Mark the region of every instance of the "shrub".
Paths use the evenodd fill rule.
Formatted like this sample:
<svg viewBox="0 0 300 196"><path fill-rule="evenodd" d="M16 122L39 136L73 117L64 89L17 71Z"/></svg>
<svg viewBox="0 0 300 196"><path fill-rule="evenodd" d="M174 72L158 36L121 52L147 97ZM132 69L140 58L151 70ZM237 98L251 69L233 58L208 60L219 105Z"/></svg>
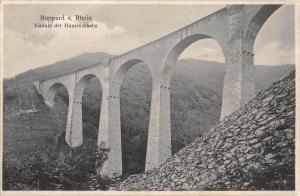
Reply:
<svg viewBox="0 0 300 196"><path fill-rule="evenodd" d="M108 149L101 146L96 150L96 158L95 153L91 153L96 149L91 145L89 146L84 146L74 149L69 149L64 152L56 149L48 149L47 153L42 153L37 149L31 154L26 157L20 166L14 167L9 165L8 156L4 156L3 167L3 186L4 190L81 190L96 189L98 190L107 189L110 182L97 176L95 167L100 171L103 165L103 163L107 158ZM91 180L95 184L91 183Z"/></svg>

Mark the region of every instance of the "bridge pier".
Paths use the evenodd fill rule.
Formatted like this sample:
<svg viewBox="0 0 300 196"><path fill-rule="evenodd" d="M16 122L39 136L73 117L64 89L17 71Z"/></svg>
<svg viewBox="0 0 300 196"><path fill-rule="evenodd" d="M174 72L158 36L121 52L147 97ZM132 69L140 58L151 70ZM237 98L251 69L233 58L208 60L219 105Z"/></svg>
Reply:
<svg viewBox="0 0 300 196"><path fill-rule="evenodd" d="M104 163L100 171L97 172L104 178L110 178L115 175L120 176L122 175L122 160L121 137L121 133L120 110L120 103L119 90L110 88L109 83L103 84L102 89L102 93L101 112L100 117L98 138L97 145L101 148L108 148L109 150L107 159Z"/></svg>
<svg viewBox="0 0 300 196"><path fill-rule="evenodd" d="M82 124L82 97L83 89L78 90L80 89L73 87L74 90L70 90L69 93L69 103L67 121L66 130L66 134L65 139L68 145L72 147L77 147L81 145L82 145L83 141Z"/></svg>
<svg viewBox="0 0 300 196"><path fill-rule="evenodd" d="M147 144L146 164L145 169L146 171L157 167L171 156L171 134L170 111L170 93L169 82L163 82L159 79L153 79L153 84L151 104L150 116L148 137Z"/></svg>
<svg viewBox="0 0 300 196"><path fill-rule="evenodd" d="M238 109L250 100L255 94L255 68L253 62L253 48L247 46L247 42L245 41L243 29L243 24L246 18L245 18L243 6L226 6L230 14L228 20L228 42L225 54L226 65L226 69L224 78L223 91L222 106L221 115L220 119L222 119Z"/></svg>

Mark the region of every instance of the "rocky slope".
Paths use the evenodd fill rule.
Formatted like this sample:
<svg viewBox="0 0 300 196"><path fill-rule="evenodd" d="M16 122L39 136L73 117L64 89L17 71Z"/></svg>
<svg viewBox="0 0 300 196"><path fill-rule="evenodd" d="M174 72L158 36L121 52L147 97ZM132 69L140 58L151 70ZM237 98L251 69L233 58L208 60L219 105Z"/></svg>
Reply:
<svg viewBox="0 0 300 196"><path fill-rule="evenodd" d="M201 137L197 139L174 155L158 168L148 172L136 175L132 175L125 180L114 185L111 190L294 190L295 145L295 73L293 72L288 76L277 82L267 89L258 93L257 96L242 108L223 120L220 124L214 127Z"/></svg>

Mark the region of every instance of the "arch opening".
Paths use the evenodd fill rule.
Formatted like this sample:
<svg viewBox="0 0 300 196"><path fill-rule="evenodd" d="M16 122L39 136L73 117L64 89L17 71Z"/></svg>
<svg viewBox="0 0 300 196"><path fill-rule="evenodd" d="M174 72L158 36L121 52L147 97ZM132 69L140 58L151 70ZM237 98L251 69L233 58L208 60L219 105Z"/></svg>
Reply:
<svg viewBox="0 0 300 196"><path fill-rule="evenodd" d="M208 36L202 35L194 35L178 44L172 51L168 58L164 72L166 75L164 79L165 84L169 82L170 90L171 129L171 135L172 153L174 153L191 142L196 137L200 136L211 127L218 123L220 118L223 87L223 82L225 67L224 63L225 61L223 50L221 45L214 39Z"/></svg>
<svg viewBox="0 0 300 196"><path fill-rule="evenodd" d="M45 101L51 106L53 106L55 102L55 99L58 92L61 95L65 95L61 97L66 97L66 92L67 92L68 95L68 91L66 87L61 83L56 83L54 84L49 88L47 92L47 96ZM57 98L56 101L58 101ZM66 91L64 91L65 89Z"/></svg>
<svg viewBox="0 0 300 196"><path fill-rule="evenodd" d="M83 143L84 147L85 146L92 149L91 151L95 153L96 151L97 140L97 136L99 128L100 113L101 109L102 93L102 86L100 81L95 75L89 74L80 79L78 83L78 92L79 94L81 90L82 92L81 96L82 118Z"/></svg>
<svg viewBox="0 0 300 196"><path fill-rule="evenodd" d="M129 60L120 66L120 67L117 71L113 79L113 84L112 91L117 95L119 95L120 88L123 81L126 75L131 68L137 64L139 64L143 62L142 60L138 59L132 59L130 60Z"/></svg>
<svg viewBox="0 0 300 196"><path fill-rule="evenodd" d="M152 75L148 65L141 60L134 59L123 64L114 78L114 88L113 86L114 95L120 96L120 111L122 154L122 164L123 176L144 172L145 168L147 146L148 128L149 124L152 86Z"/></svg>
<svg viewBox="0 0 300 196"><path fill-rule="evenodd" d="M54 125L53 130L54 128L53 135L53 143L55 147L59 149L67 145L65 141L65 132L67 123L67 119L69 104L69 94L67 89L64 85L60 83L56 83L50 87L47 94L48 96L48 102L52 105L51 116L54 117L53 122L56 122L52 125Z"/></svg>
<svg viewBox="0 0 300 196"><path fill-rule="evenodd" d="M294 5L267 5L262 7L255 16L248 27L245 36L246 50L253 51L254 55L250 61L255 67L255 91L256 93L270 86L275 81L286 75L295 68L295 40L294 17Z"/></svg>
<svg viewBox="0 0 300 196"><path fill-rule="evenodd" d="M88 173L95 173L95 167L98 135L100 114L102 95L102 88L101 83L99 79L96 75L91 74L87 74L80 79L77 83L75 89L74 96L73 111L73 115L79 117L73 120L75 121L72 126L72 134L77 134L81 139L81 144L76 149L72 151L72 157L76 160L78 160L78 164L80 164L80 169Z"/></svg>

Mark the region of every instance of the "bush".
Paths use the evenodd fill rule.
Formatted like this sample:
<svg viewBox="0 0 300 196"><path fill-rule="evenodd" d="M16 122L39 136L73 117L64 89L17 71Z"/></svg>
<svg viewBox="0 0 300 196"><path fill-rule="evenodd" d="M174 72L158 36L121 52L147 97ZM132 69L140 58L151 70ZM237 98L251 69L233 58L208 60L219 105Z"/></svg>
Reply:
<svg viewBox="0 0 300 196"><path fill-rule="evenodd" d="M95 150L94 146L90 145L91 146L84 146L74 149L69 149L63 152L56 149L48 149L48 153L42 153L37 149L30 155L26 157L21 166L15 167L9 165L8 156L4 156L3 167L3 189L6 190L90 190L102 190L108 188L110 181L104 180L97 176L95 167L99 170L103 165L103 163L107 158L108 149L101 146L97 149L96 157L94 152Z"/></svg>

